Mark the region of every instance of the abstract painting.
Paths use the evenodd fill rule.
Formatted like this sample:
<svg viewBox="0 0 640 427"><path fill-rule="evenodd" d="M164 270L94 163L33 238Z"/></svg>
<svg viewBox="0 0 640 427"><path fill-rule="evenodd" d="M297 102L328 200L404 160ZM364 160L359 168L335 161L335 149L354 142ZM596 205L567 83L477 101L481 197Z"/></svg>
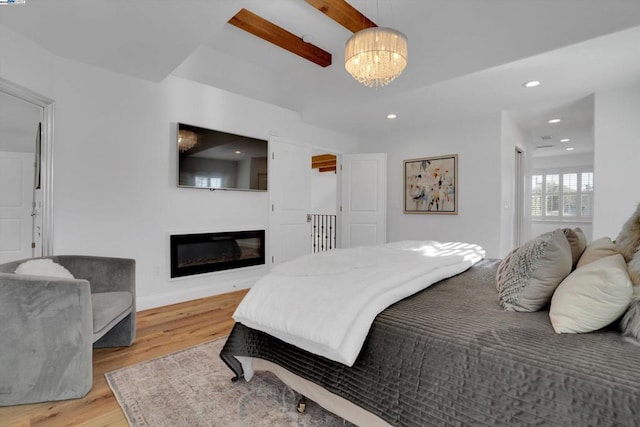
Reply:
<svg viewBox="0 0 640 427"><path fill-rule="evenodd" d="M406 160L404 162L404 213L445 214L458 214L458 209L457 195L458 191L457 164L458 158L457 154Z"/></svg>

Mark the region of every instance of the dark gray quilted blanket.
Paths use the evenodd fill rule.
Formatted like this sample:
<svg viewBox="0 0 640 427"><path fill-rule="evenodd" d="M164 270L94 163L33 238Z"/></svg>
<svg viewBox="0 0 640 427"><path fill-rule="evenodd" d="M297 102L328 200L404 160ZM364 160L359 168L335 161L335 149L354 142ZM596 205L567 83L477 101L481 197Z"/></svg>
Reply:
<svg viewBox="0 0 640 427"><path fill-rule="evenodd" d="M484 260L464 273L443 281L390 307L377 316L357 361L351 368L305 352L262 333L236 324L221 354L224 361L241 377L242 370L233 355L259 357L273 362L300 376L308 379L370 411L395 426L471 425L476 426L516 425L605 426L640 425L640 347L625 343L615 328L582 335L559 335L554 333L546 311L531 313L504 312L499 304L495 284L496 260Z"/></svg>

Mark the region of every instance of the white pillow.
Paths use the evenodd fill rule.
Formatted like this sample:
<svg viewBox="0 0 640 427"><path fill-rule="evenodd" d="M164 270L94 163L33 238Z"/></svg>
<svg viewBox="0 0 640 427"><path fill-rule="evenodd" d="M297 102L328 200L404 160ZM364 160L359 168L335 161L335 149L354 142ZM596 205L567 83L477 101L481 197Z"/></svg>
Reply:
<svg viewBox="0 0 640 427"><path fill-rule="evenodd" d="M31 275L55 277L73 279L74 277L66 268L54 262L50 259L34 259L22 263L16 268L15 273L18 274Z"/></svg>
<svg viewBox="0 0 640 427"><path fill-rule="evenodd" d="M602 258L620 253L615 245L609 237L602 237L602 238L595 240L588 244L583 253L578 260L576 268L579 268L590 263Z"/></svg>
<svg viewBox="0 0 640 427"><path fill-rule="evenodd" d="M552 297L549 316L553 327L556 333L586 333L600 329L608 325L620 317L626 310L631 300L632 294L632 285L626 267L626 263L622 255L616 254L598 260L576 269L561 282Z"/></svg>

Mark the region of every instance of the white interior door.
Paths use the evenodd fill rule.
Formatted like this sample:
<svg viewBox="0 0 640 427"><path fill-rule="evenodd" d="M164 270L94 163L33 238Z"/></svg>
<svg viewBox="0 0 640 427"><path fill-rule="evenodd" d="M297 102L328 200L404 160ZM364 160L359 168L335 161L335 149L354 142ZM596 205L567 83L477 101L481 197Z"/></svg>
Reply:
<svg viewBox="0 0 640 427"><path fill-rule="evenodd" d="M30 153L8 152L0 152L0 263L4 263L9 261L32 257L32 222L34 162L34 155Z"/></svg>
<svg viewBox="0 0 640 427"><path fill-rule="evenodd" d="M270 141L269 189L271 206L269 236L269 246L272 266L311 252L311 224L306 217L311 211L311 163L312 151L310 147L284 141L273 137Z"/></svg>
<svg viewBox="0 0 640 427"><path fill-rule="evenodd" d="M356 154L342 155L340 173L341 187L340 240L342 248L361 246L367 246L386 243L386 153L369 153L367 154Z"/></svg>

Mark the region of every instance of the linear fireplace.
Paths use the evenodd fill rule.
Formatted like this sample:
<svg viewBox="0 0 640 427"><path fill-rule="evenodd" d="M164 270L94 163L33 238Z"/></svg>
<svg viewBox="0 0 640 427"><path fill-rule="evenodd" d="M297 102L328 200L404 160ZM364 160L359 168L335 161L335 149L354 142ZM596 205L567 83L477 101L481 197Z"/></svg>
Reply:
<svg viewBox="0 0 640 427"><path fill-rule="evenodd" d="M174 235L170 235L171 278L173 278L256 265L265 264L265 230L252 230L250 231L241 231L206 233Z"/></svg>

